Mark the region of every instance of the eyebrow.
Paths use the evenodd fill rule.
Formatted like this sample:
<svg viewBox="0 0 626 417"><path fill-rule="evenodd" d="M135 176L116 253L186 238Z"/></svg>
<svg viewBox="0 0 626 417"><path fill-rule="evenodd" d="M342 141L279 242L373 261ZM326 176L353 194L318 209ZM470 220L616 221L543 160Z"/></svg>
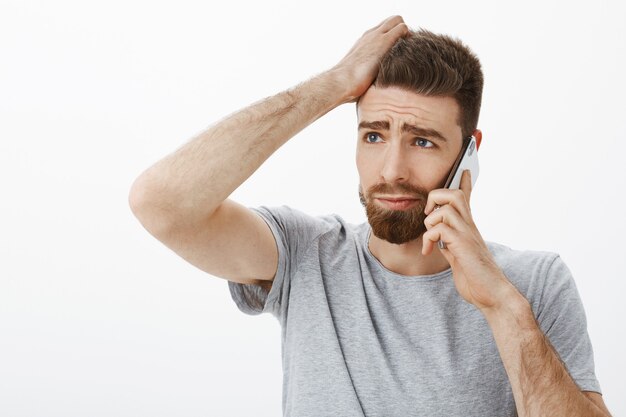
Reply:
<svg viewBox="0 0 626 417"><path fill-rule="evenodd" d="M410 124L404 123L401 129L402 132L408 132L413 134L417 136L424 136L442 141L447 143L447 139L438 131L434 129L430 128L425 128ZM359 123L358 129L386 130L387 132L390 128L390 123L386 121L363 121Z"/></svg>

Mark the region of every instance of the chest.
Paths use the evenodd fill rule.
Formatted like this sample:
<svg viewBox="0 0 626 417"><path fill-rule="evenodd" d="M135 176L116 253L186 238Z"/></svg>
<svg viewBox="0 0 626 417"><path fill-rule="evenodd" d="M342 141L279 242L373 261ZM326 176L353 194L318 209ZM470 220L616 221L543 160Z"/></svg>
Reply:
<svg viewBox="0 0 626 417"><path fill-rule="evenodd" d="M380 410L386 407L419 406L423 413L415 415L440 415L444 403L449 415L482 415L466 413L468 404L488 415L507 415L514 407L510 386L489 326L480 312L461 298L455 288L451 277L424 285L386 286L369 275L339 268L331 277L318 276L303 278L291 288L289 318L287 329L287 346L306 347L288 354L289 362L285 364L293 368L296 361L307 369L307 378L313 377L328 381L329 373L345 376L346 385L364 405L369 404L372 410ZM499 409L500 414L490 414Z"/></svg>

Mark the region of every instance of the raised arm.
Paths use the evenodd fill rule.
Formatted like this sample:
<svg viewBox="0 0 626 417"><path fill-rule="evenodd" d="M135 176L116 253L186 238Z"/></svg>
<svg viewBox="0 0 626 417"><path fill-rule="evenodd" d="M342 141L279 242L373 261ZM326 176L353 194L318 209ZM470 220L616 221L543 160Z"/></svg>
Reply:
<svg viewBox="0 0 626 417"><path fill-rule="evenodd" d="M377 74L380 58L408 29L400 16L393 16L365 32L348 53L336 66L292 88L260 101L230 115L214 124L174 152L147 169L134 182L129 193L129 203L134 214L149 232L190 262L209 273L242 282L245 276L258 275L266 279L272 278L273 265L261 265L264 259L276 260L276 251L270 230L254 213L242 206L227 200L231 193L256 171L275 151L301 130L340 104L354 101L368 89Z"/></svg>

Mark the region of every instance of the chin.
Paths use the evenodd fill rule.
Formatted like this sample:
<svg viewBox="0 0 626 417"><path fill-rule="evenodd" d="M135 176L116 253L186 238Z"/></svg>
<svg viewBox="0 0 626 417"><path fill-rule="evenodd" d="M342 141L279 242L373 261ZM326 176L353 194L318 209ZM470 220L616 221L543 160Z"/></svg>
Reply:
<svg viewBox="0 0 626 417"><path fill-rule="evenodd" d="M378 238L393 244L404 244L418 239L425 233L426 229L424 223L425 215L422 207L404 211L383 209L370 202L366 206L366 212L373 234Z"/></svg>
<svg viewBox="0 0 626 417"><path fill-rule="evenodd" d="M371 199L366 199L360 188L359 190L359 198L365 210L368 221L372 229L372 233L378 238L393 244L404 244L419 239L427 230L424 224L426 216L424 212L426 201L425 197L415 206L405 210L391 210L382 206L381 203Z"/></svg>

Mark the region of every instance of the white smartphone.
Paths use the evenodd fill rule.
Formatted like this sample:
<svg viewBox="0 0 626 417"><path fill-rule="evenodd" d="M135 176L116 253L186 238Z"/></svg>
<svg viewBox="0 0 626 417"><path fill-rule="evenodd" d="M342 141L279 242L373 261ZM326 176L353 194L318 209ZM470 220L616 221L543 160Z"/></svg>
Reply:
<svg viewBox="0 0 626 417"><path fill-rule="evenodd" d="M451 170L446 182L443 188L455 189L459 189L462 175L465 170L470 170L471 174L472 190L477 179L479 172L479 166L477 152L477 144L474 136L470 136L464 140L461 151Z"/></svg>
<svg viewBox="0 0 626 417"><path fill-rule="evenodd" d="M479 172L479 166L477 152L477 144L474 136L469 137L464 139L461 151L453 166L445 183L444 188L453 189L459 189L462 175L465 170L470 170L471 175L472 189L474 188ZM445 242L439 240L438 245L441 250L446 248Z"/></svg>

